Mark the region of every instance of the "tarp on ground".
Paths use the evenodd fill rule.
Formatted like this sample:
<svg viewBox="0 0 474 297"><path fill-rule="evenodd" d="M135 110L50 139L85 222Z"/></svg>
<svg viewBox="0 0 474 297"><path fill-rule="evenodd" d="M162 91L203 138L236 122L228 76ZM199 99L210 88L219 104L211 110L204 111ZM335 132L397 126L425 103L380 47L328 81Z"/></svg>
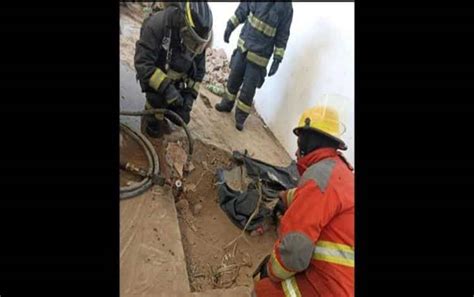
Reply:
<svg viewBox="0 0 474 297"><path fill-rule="evenodd" d="M259 185L262 193L261 205L258 212L249 224L246 230L251 231L256 229L263 224L265 220L271 218L275 206L278 201L278 192L296 187L299 177L295 161L286 167L275 166L259 160L252 158L247 155L237 151L233 151L233 157L237 165L230 169L218 169L217 173L219 204L222 209L236 226L243 229L257 206L260 194Z"/></svg>

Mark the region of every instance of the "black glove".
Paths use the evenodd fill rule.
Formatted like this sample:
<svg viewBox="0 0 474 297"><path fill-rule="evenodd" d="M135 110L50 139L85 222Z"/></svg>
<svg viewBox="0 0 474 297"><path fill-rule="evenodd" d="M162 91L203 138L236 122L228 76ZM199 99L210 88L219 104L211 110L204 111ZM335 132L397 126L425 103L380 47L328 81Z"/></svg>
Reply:
<svg viewBox="0 0 474 297"><path fill-rule="evenodd" d="M274 59L272 64L268 75L270 76L274 75L277 71L280 63L282 61L275 59Z"/></svg>
<svg viewBox="0 0 474 297"><path fill-rule="evenodd" d="M197 96L199 92L200 86L200 82L194 80L190 78L186 79L187 87L193 95L194 97L198 97Z"/></svg>
<svg viewBox="0 0 474 297"><path fill-rule="evenodd" d="M164 100L165 98L167 104L173 106L181 107L184 103L184 100L180 93L177 90L174 85L170 84L166 89L164 93Z"/></svg>
<svg viewBox="0 0 474 297"><path fill-rule="evenodd" d="M230 21L228 21L226 29L224 35L224 41L227 43L229 43L229 39L231 34L235 28L232 22Z"/></svg>

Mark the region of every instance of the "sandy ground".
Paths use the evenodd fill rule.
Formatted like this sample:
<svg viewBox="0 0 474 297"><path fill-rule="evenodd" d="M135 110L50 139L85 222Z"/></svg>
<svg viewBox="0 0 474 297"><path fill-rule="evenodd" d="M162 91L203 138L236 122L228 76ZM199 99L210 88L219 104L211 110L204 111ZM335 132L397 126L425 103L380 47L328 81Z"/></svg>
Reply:
<svg viewBox="0 0 474 297"><path fill-rule="evenodd" d="M179 218L191 289L197 291L204 291L210 289L252 285L252 273L258 265L258 261L269 252L276 239L275 229L270 230L261 236L246 236L246 239L239 239L236 244L231 244L227 249L223 248L240 235L242 231L233 224L219 206L218 201L215 173L218 168L228 168L232 161L228 153L215 147L202 144L198 141L193 159L196 169L186 178L186 185L188 189L177 203ZM218 273L226 268L226 266L235 265L224 273Z"/></svg>
<svg viewBox="0 0 474 297"><path fill-rule="evenodd" d="M120 202L120 280L120 296L205 296L247 296L252 285L251 274L260 259L269 252L276 237L274 230L270 230L262 236L253 237L246 235L247 240L239 239L234 253L234 245L224 251L223 247L239 235L241 230L232 223L218 205L214 174L216 169L230 164L230 155L233 150L247 150L251 156L276 165L287 166L291 161L290 157L254 111L248 119L243 132L235 130L234 113L224 114L217 112L212 107L221 99L202 87L200 94L194 105L189 127L196 142L193 157L194 170L184 179L186 191L176 200L168 188L155 187L141 196ZM138 37L140 25L132 16L121 14L121 95L120 101L121 109L138 110L144 99L133 77L133 59L135 42ZM143 152L129 143L121 154L121 158L133 160L145 166ZM164 171L164 146L154 142L160 157L160 166ZM166 141L184 139L184 133L178 128ZM230 283L232 288L221 291L218 287L225 287ZM125 183L128 177L122 173L121 183ZM228 269L237 265L240 269ZM122 116L121 121L128 121ZM231 257L225 256L230 253Z"/></svg>

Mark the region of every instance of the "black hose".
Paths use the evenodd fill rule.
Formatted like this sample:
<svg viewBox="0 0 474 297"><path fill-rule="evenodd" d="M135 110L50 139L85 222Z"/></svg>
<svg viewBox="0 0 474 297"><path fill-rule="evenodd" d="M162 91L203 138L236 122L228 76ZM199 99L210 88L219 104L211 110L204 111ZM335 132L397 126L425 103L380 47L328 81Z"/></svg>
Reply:
<svg viewBox="0 0 474 297"><path fill-rule="evenodd" d="M170 116L180 123L182 128L184 129L188 139L188 155L191 156L193 152L193 141L189 130L188 129L187 125L184 121L179 115L174 112L170 110L165 110L165 117L167 117L169 118Z"/></svg>
<svg viewBox="0 0 474 297"><path fill-rule="evenodd" d="M121 200L134 197L141 194L147 190L153 185L153 181L151 176L157 176L159 173L159 162L158 157L155 150L153 146L146 138L146 137L123 124L121 124L122 131L134 139L137 143L143 147L148 160L149 166L147 172L148 177L145 178L139 182L134 184L130 186L120 187L120 198Z"/></svg>
<svg viewBox="0 0 474 297"><path fill-rule="evenodd" d="M188 139L188 153L189 159L193 152L193 141L189 130L186 123L184 121L178 114L170 110L166 109L149 109L147 110L134 112L130 111L122 111L121 110L120 115L129 116L138 116L149 115L159 113L163 113L165 117L166 117L171 120L175 119L174 120L180 123L181 127L185 130L186 135Z"/></svg>

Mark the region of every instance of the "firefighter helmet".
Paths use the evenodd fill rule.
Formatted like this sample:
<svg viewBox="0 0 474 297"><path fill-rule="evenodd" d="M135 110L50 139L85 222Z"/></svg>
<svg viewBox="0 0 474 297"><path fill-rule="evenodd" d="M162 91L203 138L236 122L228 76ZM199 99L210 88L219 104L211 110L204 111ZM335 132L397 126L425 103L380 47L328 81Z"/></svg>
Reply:
<svg viewBox="0 0 474 297"><path fill-rule="evenodd" d="M182 1L177 3L183 15L184 19L184 23L180 30L180 34L183 43L187 50L195 55L203 53L210 41L212 36L213 19L212 12L207 2Z"/></svg>
<svg viewBox="0 0 474 297"><path fill-rule="evenodd" d="M335 140L339 143L339 149L344 150L348 149L343 140L339 137L345 132L345 127L343 123L339 120L339 114L336 109L328 106L315 106L304 111L299 120L297 127L293 129L294 134L298 136L300 131L304 129L312 130L327 136Z"/></svg>

